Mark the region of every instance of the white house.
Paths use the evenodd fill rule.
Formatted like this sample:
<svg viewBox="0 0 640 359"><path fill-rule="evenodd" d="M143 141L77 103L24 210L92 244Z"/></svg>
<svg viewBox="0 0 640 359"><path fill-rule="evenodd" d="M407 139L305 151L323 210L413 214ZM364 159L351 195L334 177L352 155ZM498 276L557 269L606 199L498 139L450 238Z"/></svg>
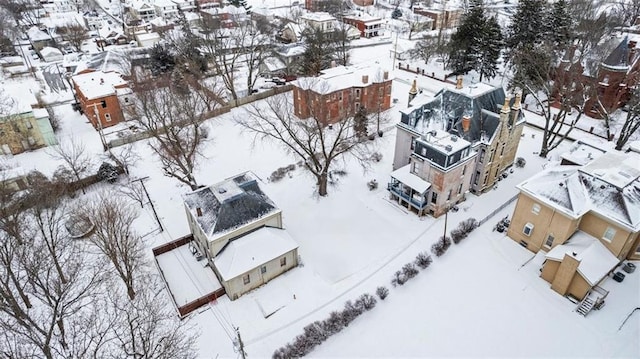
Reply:
<svg viewBox="0 0 640 359"><path fill-rule="evenodd" d="M156 8L149 3L145 1L135 0L131 2L129 9L130 12L134 18L139 19L145 22L149 21L156 17L155 9Z"/></svg>
<svg viewBox="0 0 640 359"><path fill-rule="evenodd" d="M178 9L184 12L195 11L197 10L197 6L195 0L171 0L173 3L177 5Z"/></svg>
<svg viewBox="0 0 640 359"><path fill-rule="evenodd" d="M63 60L63 56L62 52L58 49L53 47L44 47L44 48L40 50L40 54L44 61L47 62L52 62L61 61Z"/></svg>
<svg viewBox="0 0 640 359"><path fill-rule="evenodd" d="M166 20L173 20L177 18L178 14L178 5L170 0L155 0L153 4L156 16L161 17Z"/></svg>
<svg viewBox="0 0 640 359"><path fill-rule="evenodd" d="M283 228L281 210L262 192L254 175L247 172L210 186L185 194L183 198L189 225L197 248L206 258L209 264L224 287L230 299L234 300L248 291L258 287L294 267L298 265L297 245Z"/></svg>

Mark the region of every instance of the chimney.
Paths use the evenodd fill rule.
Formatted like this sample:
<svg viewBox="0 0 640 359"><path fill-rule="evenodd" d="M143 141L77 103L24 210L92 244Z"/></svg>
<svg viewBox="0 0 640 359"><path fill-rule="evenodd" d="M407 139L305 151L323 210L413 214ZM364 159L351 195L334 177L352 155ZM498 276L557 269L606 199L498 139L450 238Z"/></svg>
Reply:
<svg viewBox="0 0 640 359"><path fill-rule="evenodd" d="M100 84L104 84L104 79L102 78L100 78Z"/></svg>
<svg viewBox="0 0 640 359"><path fill-rule="evenodd" d="M388 71L384 71L383 75L383 79L386 80L390 79L389 78L389 73Z"/></svg>
<svg viewBox="0 0 640 359"><path fill-rule="evenodd" d="M506 96L505 99L505 101L501 110L501 112L505 113L509 113L510 111L510 102L511 98L510 96Z"/></svg>
<svg viewBox="0 0 640 359"><path fill-rule="evenodd" d="M467 115L464 115L462 119L462 127L463 131L465 134L469 132L471 123L471 117Z"/></svg>
<svg viewBox="0 0 640 359"><path fill-rule="evenodd" d="M368 82L368 75L362 75L362 80L363 84L367 84Z"/></svg>
<svg viewBox="0 0 640 359"><path fill-rule="evenodd" d="M196 208L197 216L200 217L202 216L202 209L199 207Z"/></svg>
<svg viewBox="0 0 640 359"><path fill-rule="evenodd" d="M417 87L417 81L418 80L414 79L412 85L412 86L409 92L408 101L408 106L410 106L411 102L416 96L418 92Z"/></svg>
<svg viewBox="0 0 640 359"><path fill-rule="evenodd" d="M463 87L463 79L462 75L458 75L456 81L456 89L462 89Z"/></svg>
<svg viewBox="0 0 640 359"><path fill-rule="evenodd" d="M515 95L515 101L513 106L513 110L520 110L521 106L521 99L522 93L521 91L517 91Z"/></svg>
<svg viewBox="0 0 640 359"><path fill-rule="evenodd" d="M336 61L334 60L332 60L330 64L331 69L332 68L334 68L338 65L336 65Z"/></svg>

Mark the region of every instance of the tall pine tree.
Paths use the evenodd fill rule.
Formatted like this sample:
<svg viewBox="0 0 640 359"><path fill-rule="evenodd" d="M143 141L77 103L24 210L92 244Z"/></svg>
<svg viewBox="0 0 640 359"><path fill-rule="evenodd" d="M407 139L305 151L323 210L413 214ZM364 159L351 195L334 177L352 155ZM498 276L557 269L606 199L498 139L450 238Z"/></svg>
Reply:
<svg viewBox="0 0 640 359"><path fill-rule="evenodd" d="M553 4L549 13L548 26L548 32L556 47L561 49L566 47L566 45L570 43L571 39L572 21L568 9L566 0L558 0Z"/></svg>
<svg viewBox="0 0 640 359"><path fill-rule="evenodd" d="M448 67L452 69L454 74L465 74L477 67L479 59L479 52L483 30L486 20L483 7L480 0L476 6L471 7L464 16L459 27L452 36L449 45L449 56Z"/></svg>
<svg viewBox="0 0 640 359"><path fill-rule="evenodd" d="M546 10L547 0L520 0L518 4L517 9L508 28L505 44L507 51L507 60L511 57L513 51L522 46L542 42L546 39L548 27L547 26Z"/></svg>
<svg viewBox="0 0 640 359"><path fill-rule="evenodd" d="M480 75L479 81L482 81L483 77L491 78L495 77L498 68L497 64L500 56L503 45L503 37L501 28L495 16L490 18L485 22L479 39L478 56L475 69Z"/></svg>

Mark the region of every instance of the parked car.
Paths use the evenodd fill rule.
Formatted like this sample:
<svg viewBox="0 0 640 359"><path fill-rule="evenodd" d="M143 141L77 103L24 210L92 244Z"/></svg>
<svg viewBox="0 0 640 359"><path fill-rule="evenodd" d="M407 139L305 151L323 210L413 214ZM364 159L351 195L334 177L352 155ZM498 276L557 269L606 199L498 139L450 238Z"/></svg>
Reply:
<svg viewBox="0 0 640 359"><path fill-rule="evenodd" d="M272 78L270 81L277 85L285 85L286 82L285 79L279 78Z"/></svg>

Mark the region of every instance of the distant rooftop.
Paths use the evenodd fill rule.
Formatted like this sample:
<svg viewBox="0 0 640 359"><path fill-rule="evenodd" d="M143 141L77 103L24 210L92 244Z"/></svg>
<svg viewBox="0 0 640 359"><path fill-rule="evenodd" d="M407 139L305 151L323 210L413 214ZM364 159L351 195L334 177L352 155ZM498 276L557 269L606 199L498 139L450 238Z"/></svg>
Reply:
<svg viewBox="0 0 640 359"><path fill-rule="evenodd" d="M331 21L335 20L335 17L328 13L324 12L309 12L300 16L300 18L301 19L309 20L318 22Z"/></svg>
<svg viewBox="0 0 640 359"><path fill-rule="evenodd" d="M73 76L72 79L84 96L86 96L89 100L96 99L116 94L116 87L126 85L128 84L118 73L112 72L93 71L91 72Z"/></svg>
<svg viewBox="0 0 640 359"><path fill-rule="evenodd" d="M303 89L309 89L320 94L328 94L340 90L353 87L361 87L368 86L372 83L379 83L391 80L390 72L377 65L373 65L368 63L351 66L338 66L322 70L320 75L316 77L308 77L300 78L292 83L293 85ZM366 77L367 83L363 82L363 77ZM385 73L388 78L385 79Z"/></svg>
<svg viewBox="0 0 640 359"><path fill-rule="evenodd" d="M579 169L583 172L608 183L621 189L638 180L640 176L640 157L635 155L626 155L621 153L611 152L607 152L601 156Z"/></svg>

